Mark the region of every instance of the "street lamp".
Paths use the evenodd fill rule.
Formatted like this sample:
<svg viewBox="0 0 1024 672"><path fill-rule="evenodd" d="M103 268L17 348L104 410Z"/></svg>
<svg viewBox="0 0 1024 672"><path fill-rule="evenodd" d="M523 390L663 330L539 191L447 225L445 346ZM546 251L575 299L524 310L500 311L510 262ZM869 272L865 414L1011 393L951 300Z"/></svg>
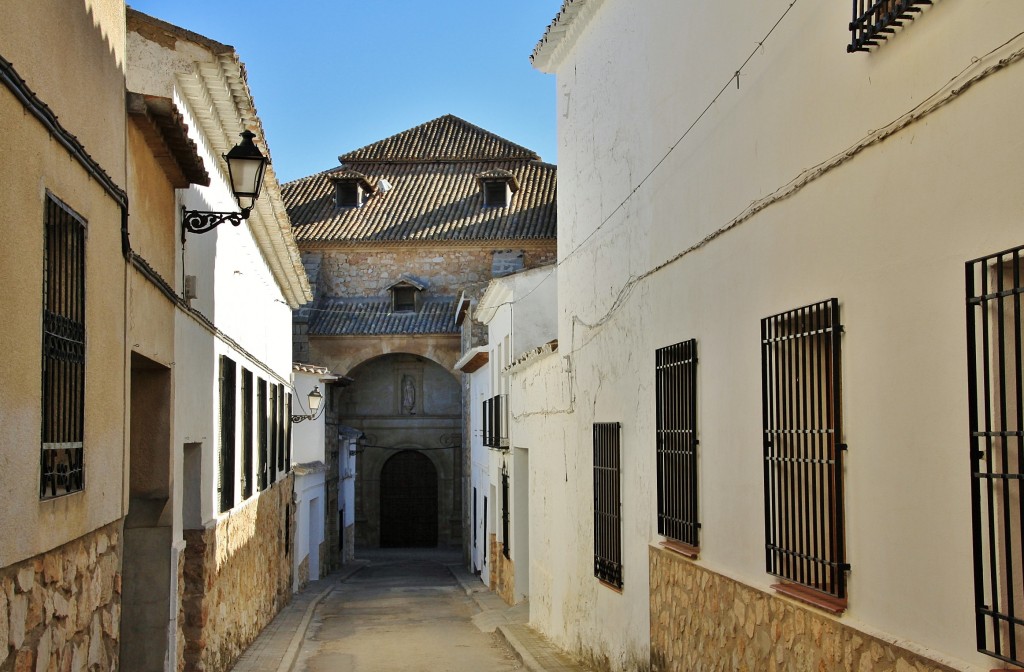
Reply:
<svg viewBox="0 0 1024 672"><path fill-rule="evenodd" d="M182 240L184 244L186 231L198 234L208 232L226 221L237 227L249 217L252 208L260 192L268 159L259 150L253 142L255 135L246 129L241 133L242 141L228 152L224 157L228 167L230 186L242 212L216 212L182 209Z"/></svg>
<svg viewBox="0 0 1024 672"><path fill-rule="evenodd" d="M318 413L321 408L323 396L316 385L314 388L309 394L307 398L310 411L309 415L292 415L290 420L294 423L299 423L308 420L317 420L323 412Z"/></svg>

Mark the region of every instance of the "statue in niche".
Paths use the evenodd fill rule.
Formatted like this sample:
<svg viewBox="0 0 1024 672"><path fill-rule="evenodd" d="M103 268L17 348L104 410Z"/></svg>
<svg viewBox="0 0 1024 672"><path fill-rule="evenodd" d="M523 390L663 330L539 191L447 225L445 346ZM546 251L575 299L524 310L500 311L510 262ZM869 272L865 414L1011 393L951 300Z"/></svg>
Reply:
<svg viewBox="0 0 1024 672"><path fill-rule="evenodd" d="M414 377L408 374L403 374L401 384L401 414L415 415L416 391Z"/></svg>

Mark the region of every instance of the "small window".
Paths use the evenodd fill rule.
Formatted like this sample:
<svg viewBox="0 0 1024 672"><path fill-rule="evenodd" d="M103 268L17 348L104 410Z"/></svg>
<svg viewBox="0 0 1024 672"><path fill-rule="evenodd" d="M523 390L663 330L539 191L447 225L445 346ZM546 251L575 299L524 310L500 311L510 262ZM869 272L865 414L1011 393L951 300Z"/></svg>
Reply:
<svg viewBox="0 0 1024 672"><path fill-rule="evenodd" d="M225 355L220 357L220 407L219 411L220 433L218 486L219 496L219 512L225 512L234 507L236 414L236 363Z"/></svg>
<svg viewBox="0 0 1024 672"><path fill-rule="evenodd" d="M867 51L885 41L906 23L911 21L922 11L923 7L931 5L933 0L853 0L853 19L849 25L851 33L851 42L847 48L847 52Z"/></svg>
<svg viewBox="0 0 1024 672"><path fill-rule="evenodd" d="M257 485L259 492L264 490L269 486L268 469L268 446L269 448L267 415L268 409L268 399L267 382L263 379L259 379L257 383L257 413L256 422L258 445Z"/></svg>
<svg viewBox="0 0 1024 672"><path fill-rule="evenodd" d="M416 308L416 298L417 290L413 287L394 287L392 290L393 304L393 312L415 312Z"/></svg>
<svg viewBox="0 0 1024 672"><path fill-rule="evenodd" d="M696 384L697 358L697 341L692 339L656 350L656 431L658 530L661 535L696 549L698 543L697 422Z"/></svg>
<svg viewBox="0 0 1024 672"><path fill-rule="evenodd" d="M763 318L761 325L762 355L763 440L766 558L767 571L787 582L813 589L820 597L785 583L777 585L776 589L837 612L845 608L847 563L845 553L843 479L844 445L841 416L841 336L843 331L837 298Z"/></svg>
<svg viewBox="0 0 1024 672"><path fill-rule="evenodd" d="M353 181L340 181L336 183L336 195L338 207L360 207L363 201L362 194L362 190L357 182Z"/></svg>
<svg viewBox="0 0 1024 672"><path fill-rule="evenodd" d="M484 205L488 207L506 207L508 204L509 188L505 181L491 180L483 181Z"/></svg>
<svg viewBox="0 0 1024 672"><path fill-rule="evenodd" d="M48 193L45 202L42 316L42 404L40 497L46 499L79 491L84 488L84 416L86 376L85 271L86 228L84 220Z"/></svg>
<svg viewBox="0 0 1024 672"><path fill-rule="evenodd" d="M242 404L242 467L241 480L242 498L247 499L253 495L253 463L254 441L253 423L254 409L253 386L253 373L243 367L241 384Z"/></svg>
<svg viewBox="0 0 1024 672"><path fill-rule="evenodd" d="M965 447L971 464L971 505L974 557L974 583L977 648L981 652L1015 666L1024 666L1024 572L1024 507L1024 368L1024 308L1020 297L1024 294L1024 248L1018 247L966 263L967 372L969 417L969 432Z"/></svg>
<svg viewBox="0 0 1024 672"><path fill-rule="evenodd" d="M602 582L618 589L623 587L622 563L620 477L620 427L618 422L605 423L594 423L593 428L594 507L594 574Z"/></svg>

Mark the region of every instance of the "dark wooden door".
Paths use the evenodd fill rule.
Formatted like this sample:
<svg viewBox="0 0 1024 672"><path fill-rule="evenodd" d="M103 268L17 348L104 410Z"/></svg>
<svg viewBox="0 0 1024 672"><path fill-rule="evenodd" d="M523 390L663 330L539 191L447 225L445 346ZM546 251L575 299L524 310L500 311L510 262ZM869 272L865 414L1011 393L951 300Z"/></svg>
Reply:
<svg viewBox="0 0 1024 672"><path fill-rule="evenodd" d="M385 463L381 475L381 547L436 547L438 535L438 491L437 472L429 458L418 452L409 450L396 454Z"/></svg>

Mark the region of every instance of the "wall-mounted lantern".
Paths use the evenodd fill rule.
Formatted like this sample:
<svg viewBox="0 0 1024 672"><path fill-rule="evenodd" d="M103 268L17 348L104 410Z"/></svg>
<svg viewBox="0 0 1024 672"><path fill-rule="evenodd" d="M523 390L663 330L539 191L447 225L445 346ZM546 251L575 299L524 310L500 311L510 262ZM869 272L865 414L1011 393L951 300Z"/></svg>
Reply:
<svg viewBox="0 0 1024 672"><path fill-rule="evenodd" d="M268 159L261 153L253 141L255 135L246 129L240 135L244 139L224 156L228 169L231 188L241 210L240 212L216 212L182 209L182 242L185 243L185 231L199 234L207 232L217 227L220 223L229 222L236 227L248 218L261 189Z"/></svg>
<svg viewBox="0 0 1024 672"><path fill-rule="evenodd" d="M308 405L310 412L308 415L292 415L291 419L293 423L299 423L308 420L317 420L322 414L322 395L319 390L317 385L308 395Z"/></svg>

